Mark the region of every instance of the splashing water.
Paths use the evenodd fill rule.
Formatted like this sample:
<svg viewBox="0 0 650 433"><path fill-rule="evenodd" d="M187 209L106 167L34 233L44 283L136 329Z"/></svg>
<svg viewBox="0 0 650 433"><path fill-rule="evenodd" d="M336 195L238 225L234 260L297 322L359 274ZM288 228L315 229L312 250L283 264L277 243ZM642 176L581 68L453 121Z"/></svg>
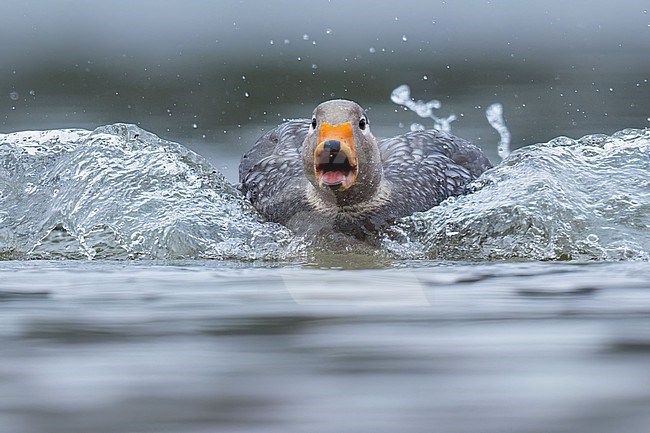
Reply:
<svg viewBox="0 0 650 433"><path fill-rule="evenodd" d="M391 99L394 103L405 106L422 118L431 118L434 122L434 129L449 132L451 131L451 123L458 118L453 114L445 118L439 118L433 114L433 110L442 108L439 100L433 100L426 102L412 98L409 86L404 84L394 89L391 95ZM495 103L486 108L486 117L491 126L500 134L500 141L498 145L498 154L503 161L510 153L510 133L505 123L503 116L503 104ZM414 123L410 127L411 131L426 130L425 126L419 123Z"/></svg>
<svg viewBox="0 0 650 433"><path fill-rule="evenodd" d="M261 222L252 206L203 158L179 144L163 140L133 125L115 124L93 130L61 130L0 134L0 259L53 258L155 259L192 258L288 260L301 259L315 247L278 224ZM611 136L593 135L574 140L562 136L550 142L518 149L471 185L473 194L449 199L433 209L400 220L377 236L380 246L375 251L369 246L361 252L397 259L493 260L514 259L541 260L587 259L592 260L650 260L650 130L627 129Z"/></svg>
<svg viewBox="0 0 650 433"><path fill-rule="evenodd" d="M474 193L450 199L429 211L416 214L400 221L386 240L386 247L402 255L442 259L481 260L490 259L579 260L650 260L650 130L627 129L612 135L588 135L576 141L562 136L550 142L517 149L503 163L488 171L472 185Z"/></svg>
<svg viewBox="0 0 650 433"><path fill-rule="evenodd" d="M178 144L163 140L133 125L118 124L98 128L94 131L72 130L12 133L0 137L0 258L174 258L191 257L252 259L257 258L278 259L299 254L301 245L287 229L278 225L259 222L253 209L225 179L200 156Z"/></svg>
<svg viewBox="0 0 650 433"><path fill-rule="evenodd" d="M503 160L510 154L510 144L511 136L509 131L505 124L505 121L503 117L503 106L499 103L493 103L486 110L486 116L490 124L500 135L500 141L497 149L499 157Z"/></svg>
<svg viewBox="0 0 650 433"><path fill-rule="evenodd" d="M394 89L391 95L391 100L395 103L406 107L422 118L431 118L434 122L434 129L441 130L447 132L451 132L451 122L455 121L457 117L453 114L445 118L441 118L433 114L433 110L442 108L439 100L432 100L427 102L420 100L414 100L411 96L410 86L406 85L402 85ZM411 130L416 130L425 129L422 125L414 123L411 127Z"/></svg>

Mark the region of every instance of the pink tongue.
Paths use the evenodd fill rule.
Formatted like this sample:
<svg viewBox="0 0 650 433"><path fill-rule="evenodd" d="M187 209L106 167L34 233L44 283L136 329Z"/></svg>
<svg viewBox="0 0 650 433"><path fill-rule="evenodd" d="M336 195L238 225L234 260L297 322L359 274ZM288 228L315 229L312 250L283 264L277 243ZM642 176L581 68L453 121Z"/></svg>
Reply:
<svg viewBox="0 0 650 433"><path fill-rule="evenodd" d="M346 178L346 174L341 171L327 171L323 173L321 178L324 183L332 185L344 182Z"/></svg>

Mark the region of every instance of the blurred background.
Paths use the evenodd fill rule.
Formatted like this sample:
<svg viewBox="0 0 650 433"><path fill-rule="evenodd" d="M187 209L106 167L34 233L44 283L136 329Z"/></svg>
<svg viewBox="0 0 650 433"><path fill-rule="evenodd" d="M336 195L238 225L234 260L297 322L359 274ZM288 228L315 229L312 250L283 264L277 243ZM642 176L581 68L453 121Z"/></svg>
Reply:
<svg viewBox="0 0 650 433"><path fill-rule="evenodd" d="M646 0L624 0L616 2L564 1L525 2L514 0L417 1L397 2L376 0L342 1L272 1L84 0L38 1L3 0L0 4L0 132L77 127L89 129L115 122L134 123L164 138L178 141L204 155L234 182L239 157L263 131L289 118L307 117L320 101L336 97L353 99L367 107L375 135L384 136L406 131L412 122L434 125L389 101L391 90L402 84L410 84L414 98L442 101L438 116L457 115L451 131L484 147L495 162L498 136L485 119L484 109L493 102L502 102L514 148L564 135L576 138L589 133L611 133L626 127L650 127L650 3Z"/></svg>

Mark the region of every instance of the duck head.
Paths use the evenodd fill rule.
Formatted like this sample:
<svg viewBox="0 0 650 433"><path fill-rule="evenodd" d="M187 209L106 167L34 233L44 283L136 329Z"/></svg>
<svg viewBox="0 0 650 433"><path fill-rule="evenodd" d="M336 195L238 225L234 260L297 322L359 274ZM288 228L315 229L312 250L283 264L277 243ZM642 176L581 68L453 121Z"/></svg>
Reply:
<svg viewBox="0 0 650 433"><path fill-rule="evenodd" d="M312 115L309 131L303 144L302 153L306 176L314 187L318 196L327 202L335 201L338 205L352 205L372 198L379 186L382 174L381 160L377 141L370 131L368 120L363 108L354 102L345 100L331 100L318 105Z"/></svg>

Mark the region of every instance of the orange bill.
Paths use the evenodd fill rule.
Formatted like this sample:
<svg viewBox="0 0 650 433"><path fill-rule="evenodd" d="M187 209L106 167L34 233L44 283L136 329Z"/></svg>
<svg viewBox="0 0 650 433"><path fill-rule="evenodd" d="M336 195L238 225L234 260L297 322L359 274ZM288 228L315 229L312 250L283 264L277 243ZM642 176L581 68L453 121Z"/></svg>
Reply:
<svg viewBox="0 0 650 433"><path fill-rule="evenodd" d="M353 132L351 124L347 122L337 125L332 125L323 121L318 132L318 144L315 150L314 157L314 170L319 186L327 188L336 191L342 191L353 185L356 181L358 173L356 151Z"/></svg>

